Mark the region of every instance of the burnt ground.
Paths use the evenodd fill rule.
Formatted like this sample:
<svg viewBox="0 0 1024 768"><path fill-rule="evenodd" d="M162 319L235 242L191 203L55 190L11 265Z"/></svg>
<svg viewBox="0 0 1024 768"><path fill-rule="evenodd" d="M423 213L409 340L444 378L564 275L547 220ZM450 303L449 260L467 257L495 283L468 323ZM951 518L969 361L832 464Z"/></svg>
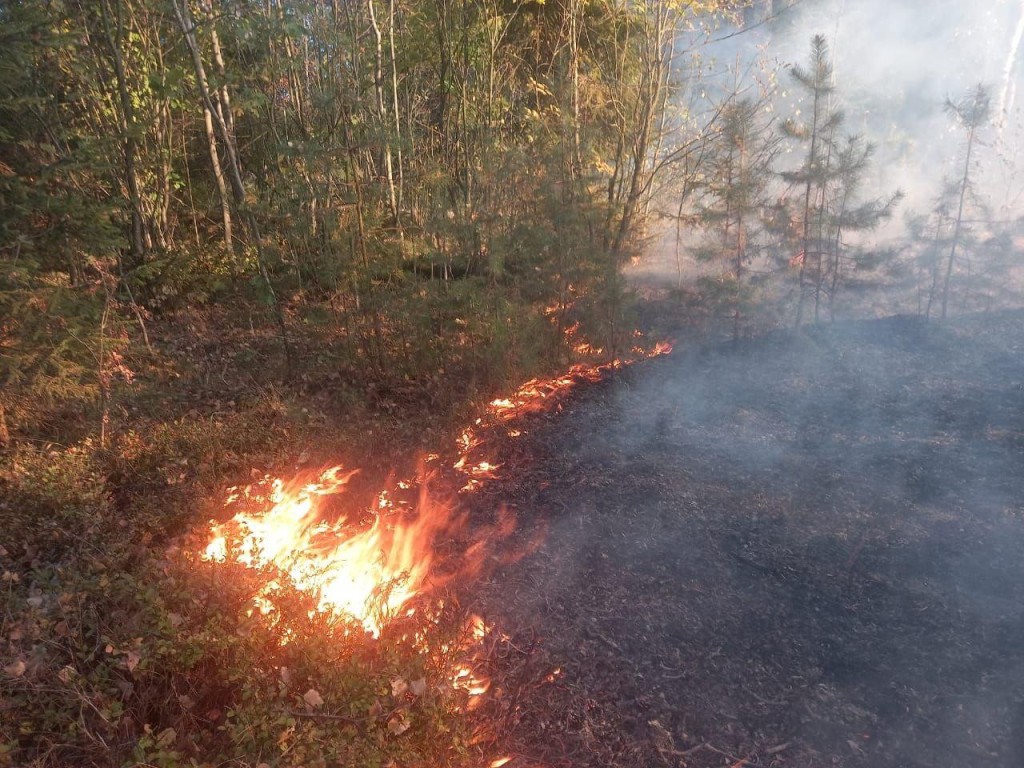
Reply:
<svg viewBox="0 0 1024 768"><path fill-rule="evenodd" d="M514 760L508 766L754 766L884 768L1018 768L1024 764L1024 313L1012 311L931 325L906 317L775 334L758 340L697 350L645 362L573 398L559 414L534 417L517 446L506 451L506 476L486 492L516 510L525 539L546 528L540 548L497 572L478 589L473 603L508 634L491 650L492 696L481 713Z"/></svg>

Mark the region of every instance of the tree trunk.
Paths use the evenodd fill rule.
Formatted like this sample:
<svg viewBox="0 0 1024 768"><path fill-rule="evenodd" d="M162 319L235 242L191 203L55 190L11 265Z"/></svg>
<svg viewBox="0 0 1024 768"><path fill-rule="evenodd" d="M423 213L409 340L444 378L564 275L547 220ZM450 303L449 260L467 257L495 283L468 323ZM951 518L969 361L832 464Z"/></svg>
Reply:
<svg viewBox="0 0 1024 768"><path fill-rule="evenodd" d="M1004 66L996 118L1000 133L1007 122L1012 105L1012 95L1015 83L1014 73L1024 35L1024 1L1022 1L1018 19Z"/></svg>
<svg viewBox="0 0 1024 768"><path fill-rule="evenodd" d="M375 43L375 55L374 78L376 101L376 106L379 128L382 133L387 133L390 129L385 100L383 81L384 77L383 66L383 37L376 16L374 0L367 0L366 5ZM388 191L388 199L393 221L396 228L400 229L400 217L391 143L389 138L385 140L382 154Z"/></svg>
<svg viewBox="0 0 1024 768"><path fill-rule="evenodd" d="M122 136L122 146L125 182L128 192L130 212L130 243L133 267L143 263L150 249L151 243L145 232L145 221L137 167L137 143L135 135L135 119L132 95L129 90L123 58L122 45L124 34L124 18L122 1L117 0L116 11L112 20L107 0L100 2L101 16L115 74L118 99L120 110L119 119Z"/></svg>
<svg viewBox="0 0 1024 768"><path fill-rule="evenodd" d="M248 206L233 134L229 130L221 113L215 109L208 82L187 0L173 0L172 6L190 52L200 96L220 136L228 162L229 179L236 208L241 211L249 232L255 253L258 270L267 290L273 306L281 335L287 369L290 373L294 369L290 343L282 309L267 268L262 246L260 230L255 216Z"/></svg>
<svg viewBox="0 0 1024 768"><path fill-rule="evenodd" d="M10 444L10 435L6 417L5 405L0 401L0 450L7 448Z"/></svg>
<svg viewBox="0 0 1024 768"><path fill-rule="evenodd" d="M812 175L817 154L820 108L820 95L816 88L814 94L810 144L807 163L807 178L805 184L803 221L802 222L802 259L798 278L799 288L799 297L795 326L800 327L802 323L806 294L808 261L810 257L810 224L811 198L813 186L813 179Z"/></svg>
<svg viewBox="0 0 1024 768"><path fill-rule="evenodd" d="M663 49L668 18L667 3L659 2L655 13L654 28L646 27L646 59L636 113L637 117L632 148L632 164L628 192L622 206L621 215L612 246L612 253L617 257L621 257L638 215L643 195L649 185L647 170L648 156L652 142L652 133L659 108L663 108L662 99L667 55Z"/></svg>
<svg viewBox="0 0 1024 768"><path fill-rule="evenodd" d="M941 309L941 319L945 320L947 316L948 298L950 283L961 232L963 215L967 190L969 182L970 165L976 129L973 125L969 131L964 169L961 181L957 215L955 220L953 236L945 274L942 296Z"/></svg>

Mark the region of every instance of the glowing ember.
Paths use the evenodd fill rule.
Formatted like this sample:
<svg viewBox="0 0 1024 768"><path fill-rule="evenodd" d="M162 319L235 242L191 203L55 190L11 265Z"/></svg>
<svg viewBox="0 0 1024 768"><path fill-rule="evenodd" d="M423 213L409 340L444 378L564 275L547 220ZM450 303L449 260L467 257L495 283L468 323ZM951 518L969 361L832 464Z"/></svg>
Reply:
<svg viewBox="0 0 1024 768"><path fill-rule="evenodd" d="M230 522L214 526L203 559L218 562L233 562L252 568L278 568L286 577L288 586L316 597L319 613L356 621L376 637L384 622L416 595L426 590L437 536L456 524L449 509L430 500L422 486L415 510L381 490L368 513L374 520L368 529L358 529L345 522L330 522L324 512L325 501L342 493L354 473L335 466L316 477L288 481L268 478L244 489L232 489L226 504L241 507ZM529 380L511 396L490 402L488 425L507 422L523 414L539 412L557 404L580 383L600 380L606 373L631 362L618 360L598 365L576 364L558 378ZM476 455L485 443L477 431L485 422L479 419L461 432L457 441L458 458L452 466L466 478L462 492L472 491L496 475L501 465ZM271 578L253 601L260 613L271 614L283 588L280 580ZM456 686L476 695L487 688L467 668L456 679ZM660 343L651 351L634 349L637 358L666 354L672 346ZM479 551L466 551L466 561L481 557ZM415 485L402 481L395 488L407 491ZM518 428L508 434L520 435ZM475 637L479 641L485 630Z"/></svg>
<svg viewBox="0 0 1024 768"><path fill-rule="evenodd" d="M327 514L327 501L341 495L354 473L335 466L316 476L306 476L287 481L269 478L241 489L232 489L225 504L239 510L228 523L214 524L202 559L219 563L232 562L249 568L276 568L253 598L250 616L258 612L272 621L287 586L316 598L316 612L356 623L377 638L390 617L417 612L408 602L440 581L431 571L439 536L461 525L450 509L429 499L424 484L399 481L392 490L381 490L365 513L374 520L369 528L354 526ZM487 443L479 430L557 406L579 383L598 381L608 372L632 362L617 360L597 365L577 364L556 378L529 380L509 397L491 400L486 421L482 417L461 432L456 442L457 458L452 467L466 479L462 492L474 491L485 481L495 477L501 465L478 455ZM465 697L465 709L473 710L490 687L490 680L480 672L484 643L492 631L479 617L471 618L457 647L439 649L446 654L454 652L459 660L448 668L451 689ZM487 549L482 538L462 552L463 574L481 563ZM481 532L489 541L511 535L515 517L503 512L494 528ZM651 352L635 346L633 353L637 359L671 352L671 345L659 344ZM419 501L414 506L400 499L419 485ZM514 759L509 755L492 760L489 768L500 768ZM580 354L601 353L583 342L575 347ZM519 428L504 430L510 438L523 434ZM562 672L556 668L546 679L552 683ZM416 643L425 642L427 635L417 632ZM438 454L430 454L426 461L439 461ZM394 499L391 491L407 491ZM567 333L576 334L576 324Z"/></svg>
<svg viewBox="0 0 1024 768"><path fill-rule="evenodd" d="M632 347L630 359L617 359L601 364L578 363L572 366L562 375L548 379L534 378L522 384L512 396L491 400L488 409L489 423L507 423L523 415L550 410L559 403L581 383L600 381L610 372L642 359L665 355L673 350L670 342L658 342L650 351L638 345ZM461 490L465 492L476 490L483 481L494 477L498 466L487 460L471 460L471 454L484 443L472 426L463 430L457 441L458 458L452 467L468 478ZM601 354L601 350L582 342L575 347L579 354ZM509 437L518 437L523 433L519 428L507 431ZM573 335L579 327L577 323L565 330L569 336ZM473 426L480 427L485 421L478 418ZM637 332L633 335L639 339L643 335Z"/></svg>

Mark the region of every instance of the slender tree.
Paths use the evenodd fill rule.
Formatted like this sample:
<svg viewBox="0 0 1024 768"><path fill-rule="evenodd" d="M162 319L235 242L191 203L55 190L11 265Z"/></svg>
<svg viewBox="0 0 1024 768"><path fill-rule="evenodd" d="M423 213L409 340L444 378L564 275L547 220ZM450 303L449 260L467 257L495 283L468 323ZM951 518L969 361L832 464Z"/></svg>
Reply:
<svg viewBox="0 0 1024 768"><path fill-rule="evenodd" d="M782 143L764 118L764 104L752 99L740 99L729 103L723 108L718 119L716 135L704 164L703 181L700 185L701 199L691 216L693 222L705 230L706 239L696 250L697 259L720 263L725 269L716 282L725 289L724 301L731 317L733 339L739 339L751 264L761 255L762 219L769 202L769 191L774 174L773 163Z"/></svg>
<svg viewBox="0 0 1024 768"><path fill-rule="evenodd" d="M874 230L884 221L890 218L904 195L899 190L887 197L862 201L861 196L864 179L869 170L875 147L860 136L844 137L834 150L835 162L835 180L826 211L821 214L821 225L828 235L826 240L827 264L824 274L828 285L819 284L818 296L823 289L827 294L830 320L835 321L835 303L846 267L865 264L877 255L851 246L846 240L847 236L867 233ZM816 317L819 300L816 295Z"/></svg>
<svg viewBox="0 0 1024 768"><path fill-rule="evenodd" d="M806 121L786 120L782 127L784 135L805 147L803 160L797 169L782 173L783 178L801 190L798 210L799 232L798 253L792 260L798 267L798 303L795 323L799 327L803 321L807 303L814 301L815 322L819 319L820 298L824 277L823 263L827 242L823 235L825 210L834 173L833 162L833 140L843 120L843 114L833 106L833 69L826 39L823 35L815 35L811 41L811 50L807 67L795 65L790 70L793 80L811 102L810 114Z"/></svg>
<svg viewBox="0 0 1024 768"><path fill-rule="evenodd" d="M944 321L947 317L950 284L958 251L963 235L965 206L971 186L971 172L979 131L989 122L991 115L991 97L988 89L979 83L974 89L957 101L947 99L945 107L947 111L965 132L963 165L957 190L956 212L953 219L953 230L942 289L941 317Z"/></svg>

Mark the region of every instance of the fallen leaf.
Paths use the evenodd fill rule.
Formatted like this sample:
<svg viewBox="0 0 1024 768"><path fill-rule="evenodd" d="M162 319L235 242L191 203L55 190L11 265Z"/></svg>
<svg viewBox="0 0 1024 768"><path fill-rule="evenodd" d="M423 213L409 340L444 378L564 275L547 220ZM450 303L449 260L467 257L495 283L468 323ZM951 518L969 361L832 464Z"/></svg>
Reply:
<svg viewBox="0 0 1024 768"><path fill-rule="evenodd" d="M409 688L413 695L420 697L427 691L427 683L425 677L411 682Z"/></svg>
<svg viewBox="0 0 1024 768"><path fill-rule="evenodd" d="M157 745L165 748L173 745L177 738L176 729L168 727L160 732L157 736Z"/></svg>
<svg viewBox="0 0 1024 768"><path fill-rule="evenodd" d="M16 678L20 677L25 673L27 666L24 661L20 659L4 667L4 671L8 676Z"/></svg>
<svg viewBox="0 0 1024 768"><path fill-rule="evenodd" d="M318 691L312 688L303 695L303 699L309 708L318 708L324 705L324 701Z"/></svg>
<svg viewBox="0 0 1024 768"><path fill-rule="evenodd" d="M395 677L391 679L391 686L392 696L397 698L405 693L409 689L409 685L407 681L400 677Z"/></svg>
<svg viewBox="0 0 1024 768"><path fill-rule="evenodd" d="M399 713L399 714L391 718L388 723L388 730L396 736L400 735L408 731L411 725L405 713Z"/></svg>
<svg viewBox="0 0 1024 768"><path fill-rule="evenodd" d="M138 666L141 660L141 655L135 651L130 651L126 652L125 665L130 672L133 672Z"/></svg>

